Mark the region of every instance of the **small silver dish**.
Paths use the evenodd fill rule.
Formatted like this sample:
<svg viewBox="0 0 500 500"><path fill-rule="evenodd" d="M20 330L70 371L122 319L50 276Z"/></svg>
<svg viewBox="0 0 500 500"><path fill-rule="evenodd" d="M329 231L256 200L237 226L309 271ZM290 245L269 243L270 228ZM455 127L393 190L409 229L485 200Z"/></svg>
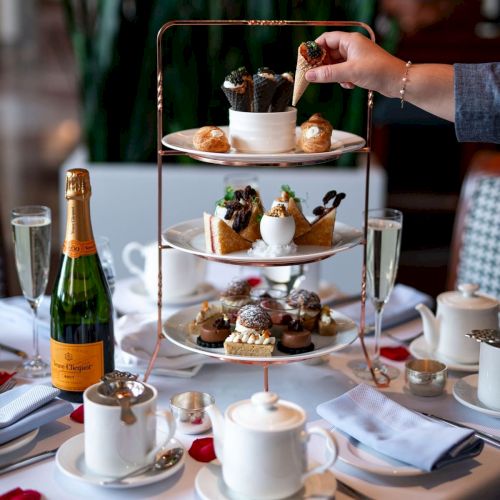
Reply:
<svg viewBox="0 0 500 500"><path fill-rule="evenodd" d="M445 388L447 377L447 366L439 361L428 359L417 359L406 362L405 378L411 393L418 396L428 397L441 395Z"/></svg>
<svg viewBox="0 0 500 500"><path fill-rule="evenodd" d="M211 394L192 391L175 394L170 400L170 404L171 410L176 422L176 429L183 434L199 434L208 430L211 428L211 422L206 410L207 407L214 404L215 400Z"/></svg>

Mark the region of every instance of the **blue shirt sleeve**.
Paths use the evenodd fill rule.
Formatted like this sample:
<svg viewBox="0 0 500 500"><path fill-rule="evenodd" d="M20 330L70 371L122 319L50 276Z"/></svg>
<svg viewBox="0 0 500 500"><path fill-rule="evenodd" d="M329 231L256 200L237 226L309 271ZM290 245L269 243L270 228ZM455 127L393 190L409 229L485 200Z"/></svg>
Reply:
<svg viewBox="0 0 500 500"><path fill-rule="evenodd" d="M481 142L500 143L500 63L485 63L481 64L454 64L455 120L455 129L458 142Z"/></svg>

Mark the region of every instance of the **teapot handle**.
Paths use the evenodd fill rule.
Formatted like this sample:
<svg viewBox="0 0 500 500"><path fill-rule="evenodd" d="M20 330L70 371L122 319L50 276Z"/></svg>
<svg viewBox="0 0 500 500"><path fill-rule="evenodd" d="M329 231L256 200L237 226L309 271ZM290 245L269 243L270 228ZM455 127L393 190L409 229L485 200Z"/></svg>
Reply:
<svg viewBox="0 0 500 500"><path fill-rule="evenodd" d="M139 252L144 258L143 245L138 242L130 242L123 248L122 255L122 259L125 266L129 272L140 277L144 276L144 270L139 267L132 261L131 254L135 252Z"/></svg>
<svg viewBox="0 0 500 500"><path fill-rule="evenodd" d="M161 422L166 421L168 428L168 430L163 439L156 443L154 447L148 452L147 457L147 462L152 462L155 460L156 456L161 449L166 447L174 435L176 427L176 423L174 418L172 414L165 410L159 410L150 415Z"/></svg>
<svg viewBox="0 0 500 500"><path fill-rule="evenodd" d="M325 461L321 464L307 471L302 477L303 482L308 477L314 474L319 474L331 467L336 460L338 455L338 445L332 433L320 427L313 427L305 431L308 441L310 436L314 434L322 436L325 440L326 447L325 454Z"/></svg>

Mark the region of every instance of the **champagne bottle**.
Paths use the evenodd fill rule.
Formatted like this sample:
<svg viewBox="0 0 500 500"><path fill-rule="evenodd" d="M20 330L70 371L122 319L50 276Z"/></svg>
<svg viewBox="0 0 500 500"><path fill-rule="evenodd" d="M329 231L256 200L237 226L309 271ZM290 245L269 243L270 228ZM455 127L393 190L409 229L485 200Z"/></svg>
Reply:
<svg viewBox="0 0 500 500"><path fill-rule="evenodd" d="M110 291L98 256L92 231L90 215L90 202L91 190L89 174L86 169L73 169L66 172L67 223L60 264L51 302L51 362L52 384L62 391L62 397L71 401L81 402L84 389L99 381L102 376L114 369L114 353L113 312Z"/></svg>

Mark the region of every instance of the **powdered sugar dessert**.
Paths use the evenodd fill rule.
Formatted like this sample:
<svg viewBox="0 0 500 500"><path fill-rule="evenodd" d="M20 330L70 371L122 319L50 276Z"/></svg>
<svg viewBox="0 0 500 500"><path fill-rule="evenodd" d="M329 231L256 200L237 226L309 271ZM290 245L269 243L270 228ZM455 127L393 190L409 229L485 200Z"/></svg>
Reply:
<svg viewBox="0 0 500 500"><path fill-rule="evenodd" d="M273 323L270 317L260 306L254 305L245 305L239 312L236 323L235 331L229 335L224 342L224 346L226 354L243 356L260 357L268 357L272 355L276 341L275 337L271 336L270 329Z"/></svg>

